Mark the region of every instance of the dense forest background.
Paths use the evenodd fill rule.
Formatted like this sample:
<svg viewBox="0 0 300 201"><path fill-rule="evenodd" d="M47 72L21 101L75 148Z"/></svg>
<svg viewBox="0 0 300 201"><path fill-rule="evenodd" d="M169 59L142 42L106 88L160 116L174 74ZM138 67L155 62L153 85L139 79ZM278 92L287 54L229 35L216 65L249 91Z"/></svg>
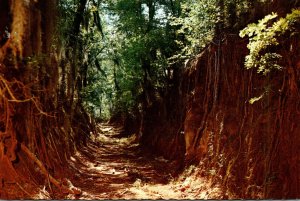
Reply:
<svg viewBox="0 0 300 201"><path fill-rule="evenodd" d="M19 198L23 196L16 192L34 192L37 186L43 186L48 181L47 188L63 194L81 194L77 188L70 188L62 178L73 173L68 164L71 156L85 147L92 138L98 135L97 124L104 121L124 127L119 137L135 136L142 147L175 162L174 167L179 173L191 165L198 166L197 175L211 180L211 185L219 185L222 190L222 198L299 198L300 165L299 132L299 82L300 56L299 47L300 1L294 0L119 0L0 0L0 198Z"/></svg>

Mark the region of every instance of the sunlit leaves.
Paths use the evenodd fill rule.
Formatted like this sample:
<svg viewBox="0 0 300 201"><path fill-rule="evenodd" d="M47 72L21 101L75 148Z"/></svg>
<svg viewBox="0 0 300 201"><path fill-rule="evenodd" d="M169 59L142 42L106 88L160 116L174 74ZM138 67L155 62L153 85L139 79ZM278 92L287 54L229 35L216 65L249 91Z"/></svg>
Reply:
<svg viewBox="0 0 300 201"><path fill-rule="evenodd" d="M274 20L278 17L276 13L273 13L266 16L256 24L250 24L244 29L240 31L240 37L249 36L249 43L247 46L250 51L249 55L246 56L245 61L245 66L247 69L252 68L257 68L257 72L266 75L274 69L282 69L282 67L278 64L282 56L275 52L270 52L273 47L279 45L278 37L284 35L288 30L292 34L295 25L300 22L300 10L293 10L292 13L288 14L285 18L281 18L274 22Z"/></svg>
<svg viewBox="0 0 300 201"><path fill-rule="evenodd" d="M176 26L180 26L180 28L177 32L177 34L181 34L185 36L186 42L184 43L181 41L177 41L180 46L181 44L183 49L182 54L187 56L191 55L196 54L204 47L210 42L211 42L214 36L215 26L219 19L218 17L219 15L220 9L217 5L217 0L189 0L184 2L181 7L182 7L182 16L177 18L172 18L172 25Z"/></svg>

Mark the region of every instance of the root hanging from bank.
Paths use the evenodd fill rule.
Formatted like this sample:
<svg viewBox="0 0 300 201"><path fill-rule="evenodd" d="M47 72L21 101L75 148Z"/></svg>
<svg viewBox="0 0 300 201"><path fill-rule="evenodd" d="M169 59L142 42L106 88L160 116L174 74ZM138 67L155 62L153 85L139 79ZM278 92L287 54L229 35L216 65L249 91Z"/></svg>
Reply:
<svg viewBox="0 0 300 201"><path fill-rule="evenodd" d="M47 178L49 178L50 182L53 184L64 193L75 194L75 195L79 195L81 194L81 190L75 187L71 184L69 182L65 182L65 183L69 183L69 186L66 186L62 183L57 180L52 176L49 173L43 164L24 144L21 144L21 149L26 153L28 157L34 161L38 166L40 169L42 174Z"/></svg>

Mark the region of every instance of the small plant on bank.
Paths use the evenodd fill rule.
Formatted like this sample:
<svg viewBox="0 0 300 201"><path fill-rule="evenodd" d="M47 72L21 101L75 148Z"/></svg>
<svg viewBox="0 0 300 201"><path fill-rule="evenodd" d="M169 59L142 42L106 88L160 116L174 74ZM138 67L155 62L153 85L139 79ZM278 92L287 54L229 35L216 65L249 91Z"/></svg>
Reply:
<svg viewBox="0 0 300 201"><path fill-rule="evenodd" d="M294 10L284 18L280 18L279 20L275 21L278 16L275 12L266 16L256 24L254 23L250 24L244 29L240 31L240 37L244 38L245 36L249 36L249 42L247 47L250 51L249 55L246 56L245 61L245 67L248 69L252 68L256 68L258 73L263 73L263 75L267 75L270 71L275 70L280 70L283 68L278 63L282 57L281 55L275 52L270 49L280 44L278 40L279 37L284 35L289 31L290 35L293 35L295 32L296 26L300 21L300 9Z"/></svg>

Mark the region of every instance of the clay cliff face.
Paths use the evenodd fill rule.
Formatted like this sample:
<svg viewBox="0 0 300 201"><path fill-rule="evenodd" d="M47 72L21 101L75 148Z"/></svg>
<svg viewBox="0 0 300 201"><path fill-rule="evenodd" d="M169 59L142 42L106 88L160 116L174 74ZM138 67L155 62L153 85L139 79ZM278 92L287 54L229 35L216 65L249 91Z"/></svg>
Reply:
<svg viewBox="0 0 300 201"><path fill-rule="evenodd" d="M297 123L300 119L299 113L298 86L298 81L299 68L297 59L298 51L283 53L286 61L284 70L280 72L274 72L267 76L258 75L255 70L244 70L243 65L243 59L247 52L244 42L236 38L227 37L222 45L209 48L195 63L193 68L188 69L190 75L195 76L195 88L188 104L184 127L187 159L196 159L203 164L205 172L213 170L222 180L226 193L231 197L241 197L252 198L256 196L271 198L296 198L299 194L299 175L297 171L299 167L299 140L297 136L300 131ZM299 46L299 41L292 39L285 46ZM250 101L254 97L262 97L251 105Z"/></svg>
<svg viewBox="0 0 300 201"><path fill-rule="evenodd" d="M282 42L279 51L283 57L281 64L284 67L282 71L275 71L266 76L257 74L256 70L245 70L244 65L244 59L248 52L246 47L248 41L241 39L236 35L228 35L220 40L217 44L211 45L180 71L175 73L174 83L179 81L180 84L175 84L162 96L162 100L158 101L149 108L145 115L147 119L142 122L143 142L158 152L170 158L184 160L186 164L197 163L202 170L201 174L221 184L225 198L296 198L300 196L299 176L300 162L300 128L297 124L300 120L299 82L300 64L299 40L299 36L291 37ZM256 97L257 101L250 103ZM164 114L160 111L169 111Z"/></svg>

